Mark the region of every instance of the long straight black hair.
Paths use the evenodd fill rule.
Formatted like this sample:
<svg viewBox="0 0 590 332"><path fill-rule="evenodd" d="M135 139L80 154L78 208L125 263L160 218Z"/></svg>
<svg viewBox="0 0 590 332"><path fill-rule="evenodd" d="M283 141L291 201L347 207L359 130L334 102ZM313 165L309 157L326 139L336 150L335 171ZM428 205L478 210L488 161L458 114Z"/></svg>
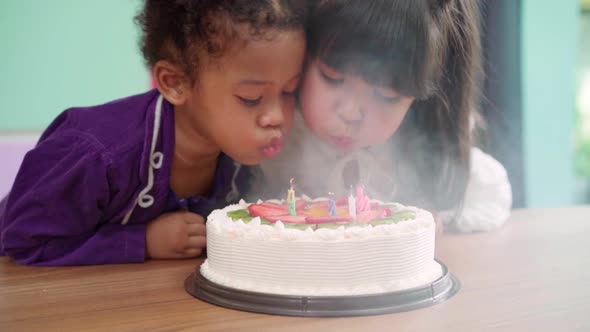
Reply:
<svg viewBox="0 0 590 332"><path fill-rule="evenodd" d="M477 0L319 0L311 2L308 30L308 52L311 59L317 59L338 70L362 76L369 82L380 85L390 86L404 95L416 97L410 111L393 137L396 166L393 175L399 185L396 199L406 204L417 205L437 211L461 207L465 193L470 167L470 150L472 143L471 126L478 102L481 75L480 14Z"/></svg>

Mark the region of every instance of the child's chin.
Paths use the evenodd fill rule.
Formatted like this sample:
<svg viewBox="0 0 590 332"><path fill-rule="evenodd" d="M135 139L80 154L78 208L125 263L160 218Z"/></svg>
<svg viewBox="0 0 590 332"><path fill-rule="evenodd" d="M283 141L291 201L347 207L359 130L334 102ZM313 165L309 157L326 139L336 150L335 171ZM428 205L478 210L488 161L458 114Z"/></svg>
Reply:
<svg viewBox="0 0 590 332"><path fill-rule="evenodd" d="M360 149L355 145L351 144L341 144L332 142L331 147L332 145L332 148L340 152L345 153L351 153L356 151Z"/></svg>
<svg viewBox="0 0 590 332"><path fill-rule="evenodd" d="M263 156L259 156L261 157L253 158L231 158L235 161L242 165L249 166L253 166L257 165L261 163L265 160L268 159Z"/></svg>

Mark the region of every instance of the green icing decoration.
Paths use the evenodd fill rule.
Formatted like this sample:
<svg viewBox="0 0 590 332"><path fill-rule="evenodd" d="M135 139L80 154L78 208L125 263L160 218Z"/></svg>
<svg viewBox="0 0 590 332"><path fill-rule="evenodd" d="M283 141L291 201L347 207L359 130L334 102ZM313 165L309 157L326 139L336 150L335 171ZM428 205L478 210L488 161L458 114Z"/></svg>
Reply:
<svg viewBox="0 0 590 332"><path fill-rule="evenodd" d="M249 213L247 209L243 209L239 210L236 210L228 212L227 211L227 216L231 218L232 218L233 222L241 219L244 223L246 223L250 222L253 218Z"/></svg>
<svg viewBox="0 0 590 332"><path fill-rule="evenodd" d="M284 223L285 228L292 229L306 230L306 229L311 227L313 230L314 225L306 224L300 224Z"/></svg>
<svg viewBox="0 0 590 332"><path fill-rule="evenodd" d="M408 220L412 220L416 218L416 212L412 211L401 211L399 212L391 214L393 215L389 218L395 223L402 221Z"/></svg>
<svg viewBox="0 0 590 332"><path fill-rule="evenodd" d="M379 225L383 225L399 223L399 222L407 220L412 220L416 218L416 213L413 211L402 211L398 212L395 212L390 216L386 218L378 219L371 222L369 223L375 226Z"/></svg>

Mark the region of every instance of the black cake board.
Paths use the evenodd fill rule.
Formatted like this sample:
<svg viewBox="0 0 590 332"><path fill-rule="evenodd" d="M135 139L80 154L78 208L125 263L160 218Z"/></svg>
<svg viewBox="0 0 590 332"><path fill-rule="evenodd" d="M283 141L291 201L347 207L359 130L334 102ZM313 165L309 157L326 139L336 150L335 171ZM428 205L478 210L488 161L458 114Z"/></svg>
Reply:
<svg viewBox="0 0 590 332"><path fill-rule="evenodd" d="M197 266L196 272L187 277L185 281L185 288L188 293L197 298L216 305L237 310L268 314L292 316L323 317L338 317L376 315L393 313L413 310L430 306L446 301L458 292L461 286L459 280L451 274L443 263L436 261L441 265L443 272L442 276L430 284L415 288L400 291L377 294L346 296L308 296L282 295L262 293L241 290L220 285L212 282L201 275Z"/></svg>

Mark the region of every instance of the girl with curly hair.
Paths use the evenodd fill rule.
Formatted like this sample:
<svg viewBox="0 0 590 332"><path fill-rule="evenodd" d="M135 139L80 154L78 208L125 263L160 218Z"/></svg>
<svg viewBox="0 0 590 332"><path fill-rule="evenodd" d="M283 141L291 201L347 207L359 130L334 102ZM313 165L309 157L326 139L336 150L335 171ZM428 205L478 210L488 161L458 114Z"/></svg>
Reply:
<svg viewBox="0 0 590 332"><path fill-rule="evenodd" d="M11 257L18 263L30 265L73 265L141 262L148 258L185 258L200 255L206 244L204 218L211 210L236 198L239 164L252 165L279 154L283 139L291 127L295 98L305 51L305 0L147 0L137 20L143 32L142 50L157 86L155 90L92 107L71 108L65 111L46 129L35 148L26 155L10 193L0 204L0 253Z"/></svg>

